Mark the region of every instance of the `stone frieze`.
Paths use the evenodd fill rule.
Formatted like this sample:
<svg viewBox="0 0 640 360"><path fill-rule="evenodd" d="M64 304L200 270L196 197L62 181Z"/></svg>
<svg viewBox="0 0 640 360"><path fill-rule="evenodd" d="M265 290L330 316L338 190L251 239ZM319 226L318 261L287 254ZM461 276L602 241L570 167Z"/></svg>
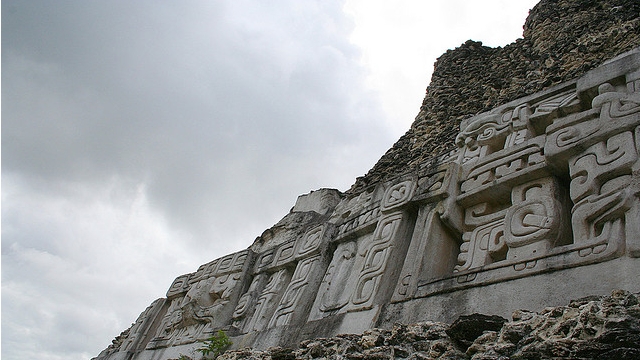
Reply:
<svg viewBox="0 0 640 360"><path fill-rule="evenodd" d="M640 51L634 51L572 81L526 97L465 120L456 139L456 149L435 161L429 161L412 173L399 174L396 179L367 188L359 194L339 194L336 190L320 189L313 197L318 204L298 204L293 211L323 212L308 218L314 221L292 225L296 231L271 244L266 240L258 246L208 262L193 273L177 277L167 292L166 298L153 303L115 344L100 355L99 359L115 359L125 353L147 358L160 349L189 348L222 328L238 343L260 347L287 344L307 336L327 336L385 325L391 319L428 319L429 314L446 316L448 309L432 310L432 304L450 304L459 313L484 308L472 294L497 293L516 285L532 299L546 300L549 296L531 290L529 286L548 274L565 279L569 286L578 274L609 273L614 284L638 273L622 274L607 269L637 269L640 255ZM567 296L590 293L590 289L572 289ZM605 285L594 283L592 291ZM420 309L417 314L405 309Z"/></svg>

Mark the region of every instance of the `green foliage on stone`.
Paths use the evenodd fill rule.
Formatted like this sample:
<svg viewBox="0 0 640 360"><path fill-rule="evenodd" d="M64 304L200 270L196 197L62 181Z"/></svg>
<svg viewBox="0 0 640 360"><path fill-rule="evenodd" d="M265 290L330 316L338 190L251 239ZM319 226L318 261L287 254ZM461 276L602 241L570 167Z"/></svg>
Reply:
<svg viewBox="0 0 640 360"><path fill-rule="evenodd" d="M203 346L197 349L197 351L202 353L206 357L210 355L214 358L221 354L229 347L233 344L229 338L224 331L218 329L218 332L203 342Z"/></svg>

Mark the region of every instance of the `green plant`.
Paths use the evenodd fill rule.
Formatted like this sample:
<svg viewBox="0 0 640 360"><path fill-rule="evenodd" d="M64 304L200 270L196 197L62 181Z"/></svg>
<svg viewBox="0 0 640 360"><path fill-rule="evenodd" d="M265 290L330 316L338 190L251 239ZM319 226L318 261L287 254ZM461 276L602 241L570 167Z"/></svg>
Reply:
<svg viewBox="0 0 640 360"><path fill-rule="evenodd" d="M193 360L192 357L186 356L188 355L180 354L178 358L174 359L172 358L167 360Z"/></svg>
<svg viewBox="0 0 640 360"><path fill-rule="evenodd" d="M228 337L224 331L218 329L218 332L203 342L203 346L197 349L197 351L202 353L206 357L211 354L213 358L214 358L223 353L227 348L233 344Z"/></svg>

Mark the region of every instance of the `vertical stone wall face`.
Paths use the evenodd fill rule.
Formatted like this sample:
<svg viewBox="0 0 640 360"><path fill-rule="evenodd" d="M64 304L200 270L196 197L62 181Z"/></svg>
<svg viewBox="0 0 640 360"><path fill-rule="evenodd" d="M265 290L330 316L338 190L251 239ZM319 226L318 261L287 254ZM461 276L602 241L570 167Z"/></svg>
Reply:
<svg viewBox="0 0 640 360"><path fill-rule="evenodd" d="M204 264L196 272L177 277L164 298L156 301L97 359L161 359L198 347L198 343L222 328L237 345L258 348L292 344L307 338L363 331L376 326L390 326L394 323L430 320L447 321L472 312L493 312L503 316L523 306L545 306L582 296L608 293L619 286L638 293L640 284L635 278L640 269L640 78L640 48L612 60L577 79L516 100L463 121L455 141L457 148L393 179L368 188L355 196L324 188L300 198L290 214L260 237L251 248Z"/></svg>

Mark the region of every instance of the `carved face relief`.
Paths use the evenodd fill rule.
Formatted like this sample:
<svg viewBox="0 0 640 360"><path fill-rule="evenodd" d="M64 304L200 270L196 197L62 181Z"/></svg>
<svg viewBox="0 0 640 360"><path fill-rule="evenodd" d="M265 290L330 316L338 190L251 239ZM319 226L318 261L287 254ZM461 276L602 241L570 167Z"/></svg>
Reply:
<svg viewBox="0 0 640 360"><path fill-rule="evenodd" d="M214 299L210 299L209 290L217 278L211 277L206 279L201 280L191 286L191 287L185 296L182 305L183 307L189 304L193 304L202 307L206 307L211 305Z"/></svg>

